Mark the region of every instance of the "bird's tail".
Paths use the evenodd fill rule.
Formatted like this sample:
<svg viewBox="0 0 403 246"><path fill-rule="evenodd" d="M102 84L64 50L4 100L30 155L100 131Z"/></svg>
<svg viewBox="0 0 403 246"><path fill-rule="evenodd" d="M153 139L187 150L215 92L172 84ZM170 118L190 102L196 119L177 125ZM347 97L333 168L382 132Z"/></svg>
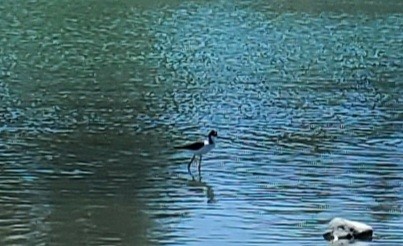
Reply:
<svg viewBox="0 0 403 246"><path fill-rule="evenodd" d="M174 146L174 149L184 149L184 146Z"/></svg>

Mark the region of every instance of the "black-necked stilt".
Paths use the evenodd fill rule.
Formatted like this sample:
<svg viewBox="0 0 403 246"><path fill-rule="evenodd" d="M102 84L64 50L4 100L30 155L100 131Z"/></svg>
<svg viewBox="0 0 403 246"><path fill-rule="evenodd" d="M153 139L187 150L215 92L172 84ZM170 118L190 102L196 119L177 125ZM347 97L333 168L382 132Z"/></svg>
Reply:
<svg viewBox="0 0 403 246"><path fill-rule="evenodd" d="M217 131L213 130L211 130L208 135L208 140L195 142L193 143L181 146L175 147L177 149L184 149L189 151L193 153L193 156L191 160L188 165L188 171L190 175L192 175L190 169L190 167L196 156L197 155L201 156L200 157L198 169L200 175L201 167L202 155L212 150L215 146L214 138L218 136Z"/></svg>

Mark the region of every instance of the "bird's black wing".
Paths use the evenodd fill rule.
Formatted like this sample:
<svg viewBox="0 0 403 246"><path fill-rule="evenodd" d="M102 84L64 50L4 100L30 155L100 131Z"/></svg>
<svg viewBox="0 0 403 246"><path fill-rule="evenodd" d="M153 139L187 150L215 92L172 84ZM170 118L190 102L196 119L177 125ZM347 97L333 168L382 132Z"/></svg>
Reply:
<svg viewBox="0 0 403 246"><path fill-rule="evenodd" d="M176 149L180 149L195 150L201 149L204 145L204 142L197 142L193 143L181 146L173 147Z"/></svg>

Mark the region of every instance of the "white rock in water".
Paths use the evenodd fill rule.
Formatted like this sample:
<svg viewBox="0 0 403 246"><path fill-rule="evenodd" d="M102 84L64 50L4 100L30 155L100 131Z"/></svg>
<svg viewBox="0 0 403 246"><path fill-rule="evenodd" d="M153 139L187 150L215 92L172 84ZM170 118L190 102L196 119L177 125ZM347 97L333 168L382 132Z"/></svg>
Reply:
<svg viewBox="0 0 403 246"><path fill-rule="evenodd" d="M323 235L324 239L329 241L348 240L352 241L356 239L358 240L371 241L372 239L373 231L372 227L363 223L349 220L341 218L333 218L329 223L328 229Z"/></svg>

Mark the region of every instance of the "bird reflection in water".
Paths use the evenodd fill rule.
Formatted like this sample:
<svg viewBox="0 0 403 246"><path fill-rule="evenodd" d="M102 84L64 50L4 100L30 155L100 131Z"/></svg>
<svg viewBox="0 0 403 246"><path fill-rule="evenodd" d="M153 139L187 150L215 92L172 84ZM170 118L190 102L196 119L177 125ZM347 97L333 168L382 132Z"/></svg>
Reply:
<svg viewBox="0 0 403 246"><path fill-rule="evenodd" d="M190 190L198 193L202 193L206 192L207 202L208 203L214 203L216 202L214 192L213 187L211 186L207 183L202 181L202 177L200 176L199 175L197 179L193 176L192 175L192 179L188 181L188 184L190 188Z"/></svg>

